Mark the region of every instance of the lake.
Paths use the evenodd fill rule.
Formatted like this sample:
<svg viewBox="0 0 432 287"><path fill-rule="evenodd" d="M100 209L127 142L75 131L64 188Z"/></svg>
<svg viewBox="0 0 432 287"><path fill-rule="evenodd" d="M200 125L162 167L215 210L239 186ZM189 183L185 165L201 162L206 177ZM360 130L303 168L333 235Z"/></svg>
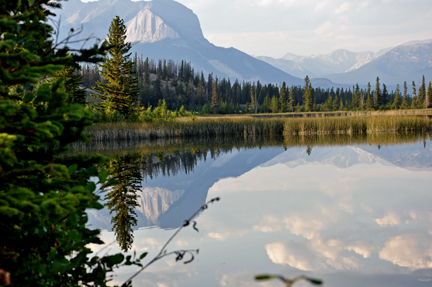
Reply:
<svg viewBox="0 0 432 287"><path fill-rule="evenodd" d="M116 163L139 172L136 193L136 207L132 208L136 222L133 231L132 251L150 253L143 263L150 261L179 226L208 200L219 196L221 200L212 204L196 217L198 232L191 225L183 229L168 246L168 251L184 249L200 249L192 263L176 262L174 255L152 265L133 280L133 286L284 286L279 282L260 283L253 280L256 274L279 274L290 278L302 274L323 280L325 286L432 286L432 148L429 134L404 135L386 134L382 135L269 139L201 139L108 143L94 143L87 147L87 153L100 152L117 159ZM89 225L102 229L102 240L107 243L115 241L117 235L112 230L111 215L107 207L103 211L89 211ZM137 266L117 270L113 283L120 284L136 271ZM109 253L121 252L118 244L109 247ZM91 246L96 253L104 246ZM310 286L301 281L293 286Z"/></svg>

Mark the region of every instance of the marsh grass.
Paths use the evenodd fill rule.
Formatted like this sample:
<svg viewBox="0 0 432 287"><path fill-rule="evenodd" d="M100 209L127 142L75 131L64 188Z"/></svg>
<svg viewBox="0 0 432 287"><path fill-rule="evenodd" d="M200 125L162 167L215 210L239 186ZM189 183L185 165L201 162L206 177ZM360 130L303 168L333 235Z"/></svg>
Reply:
<svg viewBox="0 0 432 287"><path fill-rule="evenodd" d="M264 136L268 137L324 134L346 134L350 135L385 132L405 133L410 132L421 132L432 130L432 120L430 116L390 115L382 116L360 116L338 117L296 118L258 118L249 116L197 117L192 120L188 118L181 118L173 122L145 123L128 123L124 122L114 123L100 123L90 127L85 131L92 136L92 141L117 141L121 140L134 141L162 138L189 138L224 137L228 136L256 138Z"/></svg>

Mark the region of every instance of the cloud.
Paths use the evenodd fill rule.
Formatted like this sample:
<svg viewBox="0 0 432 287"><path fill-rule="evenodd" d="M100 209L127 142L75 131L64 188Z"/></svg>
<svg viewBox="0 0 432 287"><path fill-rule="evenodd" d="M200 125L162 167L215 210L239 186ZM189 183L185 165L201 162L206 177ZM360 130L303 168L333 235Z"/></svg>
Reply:
<svg viewBox="0 0 432 287"><path fill-rule="evenodd" d="M391 238L385 242L384 247L379 253L379 258L391 262L396 265L403 267L407 267L414 270L415 269L432 268L432 236L428 235L410 234L405 234L397 236Z"/></svg>
<svg viewBox="0 0 432 287"><path fill-rule="evenodd" d="M376 223L380 225L380 226L384 226L388 225L393 226L398 225L402 222L401 221L398 215L393 212L389 212L387 215L382 218L375 219Z"/></svg>
<svg viewBox="0 0 432 287"><path fill-rule="evenodd" d="M226 231L213 232L209 232L208 235L211 238L215 239L219 241L225 241L228 239L236 238L244 236L244 235L249 232L246 230L234 230L232 231L228 230L224 230Z"/></svg>
<svg viewBox="0 0 432 287"><path fill-rule="evenodd" d="M358 254L363 256L363 258L367 258L371 257L372 254L379 251L380 248L368 242L365 242L360 241L353 243L346 246L345 249L349 251L353 251Z"/></svg>
<svg viewBox="0 0 432 287"><path fill-rule="evenodd" d="M348 12L350 8L350 3L348 2L346 2L341 5L340 6L339 8L335 10L335 14L338 15Z"/></svg>
<svg viewBox="0 0 432 287"><path fill-rule="evenodd" d="M273 263L283 265L288 265L294 268L304 271L312 271L316 272L332 268L340 270L351 270L358 269L360 265L359 259L351 255L344 255L342 251L346 250L342 241L333 239L325 242L319 239L316 239L309 242L301 241L295 241L277 242L265 245L265 248L268 256Z"/></svg>
<svg viewBox="0 0 432 287"><path fill-rule="evenodd" d="M242 270L244 271L234 272L236 273L223 274L219 281L220 286L228 286L245 287L252 286L250 285L254 283L254 275L251 271L247 270Z"/></svg>

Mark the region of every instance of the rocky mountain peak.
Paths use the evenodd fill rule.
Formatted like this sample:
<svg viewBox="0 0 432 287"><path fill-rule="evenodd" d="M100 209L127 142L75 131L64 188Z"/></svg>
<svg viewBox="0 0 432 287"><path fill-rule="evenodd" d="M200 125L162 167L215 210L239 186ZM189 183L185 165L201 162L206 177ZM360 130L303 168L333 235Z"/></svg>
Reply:
<svg viewBox="0 0 432 287"><path fill-rule="evenodd" d="M127 27L126 40L133 43L137 42L144 43L153 43L168 38L172 39L179 38L179 34L173 29L164 23L164 21L159 17L153 14L150 9L145 8L138 13L138 15L128 22L126 24Z"/></svg>

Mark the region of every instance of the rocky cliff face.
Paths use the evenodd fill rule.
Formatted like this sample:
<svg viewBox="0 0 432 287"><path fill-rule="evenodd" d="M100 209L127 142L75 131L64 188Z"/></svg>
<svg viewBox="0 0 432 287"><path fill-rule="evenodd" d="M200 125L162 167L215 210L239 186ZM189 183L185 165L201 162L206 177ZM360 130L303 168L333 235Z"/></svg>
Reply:
<svg viewBox="0 0 432 287"><path fill-rule="evenodd" d="M164 23L162 19L154 14L148 9L142 9L138 14L138 15L125 24L128 28L126 35L127 36L126 40L133 43L137 42L144 43L153 43L167 38L174 39L179 38L178 33L173 29Z"/></svg>
<svg viewBox="0 0 432 287"><path fill-rule="evenodd" d="M138 202L139 206L137 209L143 214L147 217L152 224L157 225L159 217L168 210L171 205L175 202L184 194L184 190L178 190L172 191L165 189L157 187L148 187L138 193Z"/></svg>

